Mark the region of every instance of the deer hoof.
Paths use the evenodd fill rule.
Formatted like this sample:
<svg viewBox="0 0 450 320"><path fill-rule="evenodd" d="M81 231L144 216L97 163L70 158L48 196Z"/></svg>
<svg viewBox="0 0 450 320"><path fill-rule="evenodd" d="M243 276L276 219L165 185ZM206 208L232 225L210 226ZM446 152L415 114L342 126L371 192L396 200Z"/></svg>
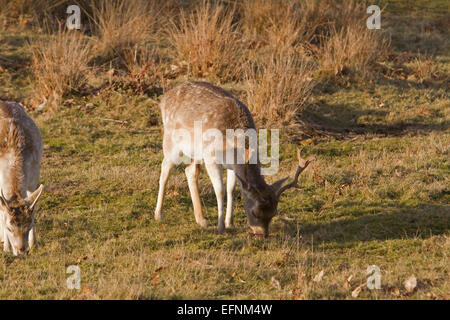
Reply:
<svg viewBox="0 0 450 320"><path fill-rule="evenodd" d="M199 225L204 228L206 228L208 225L208 223L206 219L202 219L202 220L197 221L198 225Z"/></svg>

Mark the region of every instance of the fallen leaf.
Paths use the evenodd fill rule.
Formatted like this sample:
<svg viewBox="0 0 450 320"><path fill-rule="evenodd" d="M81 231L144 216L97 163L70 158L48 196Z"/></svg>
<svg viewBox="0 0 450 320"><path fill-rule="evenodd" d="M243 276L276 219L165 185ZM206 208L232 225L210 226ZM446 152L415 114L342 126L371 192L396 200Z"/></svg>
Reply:
<svg viewBox="0 0 450 320"><path fill-rule="evenodd" d="M271 284L276 288L279 290L281 290L281 285L279 281L274 277L272 277L271 280Z"/></svg>
<svg viewBox="0 0 450 320"><path fill-rule="evenodd" d="M398 288L394 288L396 289L393 289L392 294L397 297L401 296L400 295L400 290Z"/></svg>
<svg viewBox="0 0 450 320"><path fill-rule="evenodd" d="M82 256L84 257L78 257L77 259L77 263L80 264L81 262L82 261L87 260L88 257L86 256Z"/></svg>
<svg viewBox="0 0 450 320"><path fill-rule="evenodd" d="M324 274L324 270L321 270L313 279L313 281L317 283L321 281Z"/></svg>
<svg viewBox="0 0 450 320"><path fill-rule="evenodd" d="M156 280L160 278L160 275L158 274L153 275L151 278L153 279L151 280Z"/></svg>
<svg viewBox="0 0 450 320"><path fill-rule="evenodd" d="M189 258L188 257L188 262L199 265L201 265L200 261Z"/></svg>
<svg viewBox="0 0 450 320"><path fill-rule="evenodd" d="M404 286L408 293L409 292L413 292L417 285L417 280L415 276L413 275L409 276L404 282Z"/></svg>
<svg viewBox="0 0 450 320"><path fill-rule="evenodd" d="M427 293L426 296L429 298L433 299L437 299L437 297L434 293L430 292L431 293Z"/></svg>
<svg viewBox="0 0 450 320"><path fill-rule="evenodd" d="M354 289L351 294L353 298L357 298L359 295L364 285L365 284L363 284L359 286Z"/></svg>
<svg viewBox="0 0 450 320"><path fill-rule="evenodd" d="M345 289L347 289L351 288L351 281L353 277L353 275L350 275L347 279L343 286L344 286Z"/></svg>
<svg viewBox="0 0 450 320"><path fill-rule="evenodd" d="M82 292L85 293L90 293L92 290L89 286L85 285L83 285L82 288Z"/></svg>
<svg viewBox="0 0 450 320"><path fill-rule="evenodd" d="M299 143L303 146L304 146L308 145L313 144L313 140L311 139L307 139L302 141Z"/></svg>

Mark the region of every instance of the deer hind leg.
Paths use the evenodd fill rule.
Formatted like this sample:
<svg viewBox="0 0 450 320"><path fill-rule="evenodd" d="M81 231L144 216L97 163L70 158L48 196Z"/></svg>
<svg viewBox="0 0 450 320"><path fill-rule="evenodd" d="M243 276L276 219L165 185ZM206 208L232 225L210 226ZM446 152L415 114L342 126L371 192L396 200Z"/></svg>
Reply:
<svg viewBox="0 0 450 320"><path fill-rule="evenodd" d="M195 218L197 223L198 224L203 227L207 227L207 222L202 213L201 203L199 194L198 185L198 178L200 171L200 165L193 162L185 168L185 172L187 179L193 205Z"/></svg>
<svg viewBox="0 0 450 320"><path fill-rule="evenodd" d="M235 187L236 182L236 178L235 174L233 170L228 169L227 172L227 204L225 222L225 228L229 228L233 226L233 191Z"/></svg>
<svg viewBox="0 0 450 320"><path fill-rule="evenodd" d="M223 191L224 187L223 184L223 177L222 166L212 162L211 163L205 162L206 168L214 189L217 201L218 211L218 232L222 234L225 230L224 203L224 196Z"/></svg>
<svg viewBox="0 0 450 320"><path fill-rule="evenodd" d="M174 163L167 158L164 158L164 159L161 165L161 173L159 183L159 189L157 203L155 211L155 220L161 220L162 218L162 206L164 198L164 194L165 188L170 172L174 165Z"/></svg>

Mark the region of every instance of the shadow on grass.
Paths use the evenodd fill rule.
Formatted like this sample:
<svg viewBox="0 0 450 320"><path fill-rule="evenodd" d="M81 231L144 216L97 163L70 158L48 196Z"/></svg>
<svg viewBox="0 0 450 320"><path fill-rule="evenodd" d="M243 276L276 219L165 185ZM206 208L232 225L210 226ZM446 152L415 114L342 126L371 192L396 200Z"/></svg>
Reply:
<svg viewBox="0 0 450 320"><path fill-rule="evenodd" d="M432 204L428 203L415 206L411 206L392 203L388 204L381 203L364 206L359 203L348 202L339 208L344 211L345 217L328 222L306 223L302 221L284 221L283 231L293 237L297 236L297 231L307 242L312 240L316 243L324 242L347 243L358 241L366 241L413 238L427 238L436 235L441 235L447 233L450 229L450 205L440 204Z"/></svg>
<svg viewBox="0 0 450 320"><path fill-rule="evenodd" d="M413 134L432 132L446 132L450 127L450 122L446 120L439 122L440 115L438 114L424 122L421 117L414 118L408 121L395 122L390 124L379 123L367 124L358 123L358 119L365 116L384 117L389 113L389 110L370 109L360 110L345 104L331 104L322 103L311 106L305 110L305 116L304 121L309 125L315 129L330 134L338 134L344 136L350 134L375 134L389 136L401 136Z"/></svg>

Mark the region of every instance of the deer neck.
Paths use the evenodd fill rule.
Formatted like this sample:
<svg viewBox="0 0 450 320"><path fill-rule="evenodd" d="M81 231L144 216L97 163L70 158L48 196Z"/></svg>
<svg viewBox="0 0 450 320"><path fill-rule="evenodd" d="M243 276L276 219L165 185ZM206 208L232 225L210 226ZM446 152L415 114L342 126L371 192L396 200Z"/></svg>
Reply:
<svg viewBox="0 0 450 320"><path fill-rule="evenodd" d="M24 187L24 183L22 165L23 164L22 157L19 151L13 150L10 149L8 152L4 153L0 156L0 186L2 189L4 195L7 199L11 199L15 195L19 195L23 198L27 197L26 196L26 188Z"/></svg>
<svg viewBox="0 0 450 320"><path fill-rule="evenodd" d="M264 177L261 173L261 166L259 162L255 164L234 164L233 169L237 175L247 183L251 185L258 186L261 188L267 187L267 183L265 181Z"/></svg>

